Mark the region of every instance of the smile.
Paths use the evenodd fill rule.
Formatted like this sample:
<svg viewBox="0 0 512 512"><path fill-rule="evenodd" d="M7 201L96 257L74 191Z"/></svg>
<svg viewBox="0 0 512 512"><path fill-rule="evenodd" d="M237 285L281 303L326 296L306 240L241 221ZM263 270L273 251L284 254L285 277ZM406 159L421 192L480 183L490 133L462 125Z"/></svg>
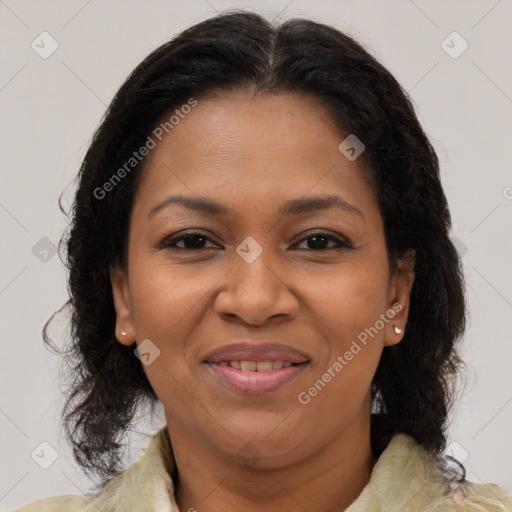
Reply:
<svg viewBox="0 0 512 512"><path fill-rule="evenodd" d="M265 372L274 370L278 370L284 367L292 366L293 363L289 361L276 360L274 361L247 361L233 360L231 361L222 361L218 363L221 366L229 366L233 368L240 369L244 371L250 371Z"/></svg>
<svg viewBox="0 0 512 512"><path fill-rule="evenodd" d="M252 395L257 395L271 392L276 390L296 379L299 374L309 365L309 361L301 363L293 363L289 361L276 360L274 361L242 361L235 360L231 361L224 361L217 363L211 362L207 363L213 374L223 382L236 391Z"/></svg>

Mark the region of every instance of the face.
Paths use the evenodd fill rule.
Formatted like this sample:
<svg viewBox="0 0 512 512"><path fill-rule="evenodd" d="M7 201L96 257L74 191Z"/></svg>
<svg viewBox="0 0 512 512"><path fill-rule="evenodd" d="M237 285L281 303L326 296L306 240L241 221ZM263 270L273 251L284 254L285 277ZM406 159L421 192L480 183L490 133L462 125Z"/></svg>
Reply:
<svg viewBox="0 0 512 512"><path fill-rule="evenodd" d="M225 456L236 456L252 445L266 465L291 463L317 452L342 434L368 428L370 416L370 385L384 347L398 343L404 334L395 332L394 326L405 328L413 272L390 272L383 225L377 202L358 160L350 161L337 148L346 135L340 133L316 100L284 93L255 97L247 91L200 101L148 155L132 210L129 235L127 272L113 269L112 281L117 318L117 338L126 345L137 342L150 383L163 404L171 438L198 443Z"/></svg>

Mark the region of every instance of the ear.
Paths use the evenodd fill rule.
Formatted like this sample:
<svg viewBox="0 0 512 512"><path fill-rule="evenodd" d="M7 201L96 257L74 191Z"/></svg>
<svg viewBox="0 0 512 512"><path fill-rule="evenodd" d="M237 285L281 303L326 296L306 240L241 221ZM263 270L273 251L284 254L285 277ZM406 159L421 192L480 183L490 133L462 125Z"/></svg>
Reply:
<svg viewBox="0 0 512 512"><path fill-rule="evenodd" d="M116 327L115 331L117 340L122 344L127 346L132 345L135 341L135 332L132 317L132 308L127 273L117 266L112 268L110 273L114 304L116 312Z"/></svg>
<svg viewBox="0 0 512 512"><path fill-rule="evenodd" d="M390 280L388 299L388 306L386 314L389 321L386 325L384 337L384 346L391 346L400 342L404 335L408 317L410 302L410 295L414 280L415 250L409 249L397 262L396 268Z"/></svg>

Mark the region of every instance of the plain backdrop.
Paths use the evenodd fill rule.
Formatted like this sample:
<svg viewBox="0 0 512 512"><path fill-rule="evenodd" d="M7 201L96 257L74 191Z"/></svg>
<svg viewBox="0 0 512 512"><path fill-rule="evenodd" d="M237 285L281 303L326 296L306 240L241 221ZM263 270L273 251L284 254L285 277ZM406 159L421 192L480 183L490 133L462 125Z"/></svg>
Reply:
<svg viewBox="0 0 512 512"><path fill-rule="evenodd" d="M59 358L43 348L41 330L47 318L66 301L66 273L54 249L67 223L56 202L66 188L67 205L73 189L69 189L91 137L113 95L135 65L152 50L187 27L230 7L247 8L281 21L297 15L330 24L358 38L395 76L413 98L420 120L440 156L443 183L453 214L453 236L463 258L471 320L464 341L463 354L470 367L466 389L450 428L450 440L463 457L470 482L494 482L512 493L512 379L511 375L512 259L512 181L511 170L512 56L511 1L408 1L299 0L238 2L218 0L170 1L28 1L0 0L2 59L0 78L2 185L0 191L0 208L2 264L0 268L1 346L1 387L0 416L1 440L0 509L8 510L43 496L85 492L91 484L75 465L58 425L62 404ZM149 436L164 424L163 416L141 422L127 457L127 464L139 458ZM45 470L37 456L44 452L44 465L56 460ZM45 58L40 56L58 44L57 50Z"/></svg>

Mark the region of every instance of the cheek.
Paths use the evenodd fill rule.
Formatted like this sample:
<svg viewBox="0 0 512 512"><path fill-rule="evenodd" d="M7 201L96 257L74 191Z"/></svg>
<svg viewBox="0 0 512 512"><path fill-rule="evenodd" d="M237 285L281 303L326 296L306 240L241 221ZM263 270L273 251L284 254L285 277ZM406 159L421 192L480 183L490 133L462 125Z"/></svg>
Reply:
<svg viewBox="0 0 512 512"><path fill-rule="evenodd" d="M335 375L310 406L327 402L334 404L343 397L355 406L367 390L377 366L382 348L378 335L369 337L366 344L359 342L359 348L353 345L354 340L361 340L361 333L375 324L386 305L387 275L381 258L366 256L354 261L347 260L341 265L326 267L321 271L304 273L304 269L297 271L294 289L305 315L303 320L318 334L317 363L312 370L312 384L330 369ZM133 319L138 342L149 339L159 348L160 354L153 364L143 367L152 385L163 402L172 402L172 397L182 392L182 387L194 380L187 363L187 343L210 322L215 323L215 319L204 318L216 287L227 270L219 267L197 270L155 261L151 266L151 258L134 255L130 268L130 287L133 305ZM342 371L335 371L333 365L340 357L344 358Z"/></svg>
<svg viewBox="0 0 512 512"><path fill-rule="evenodd" d="M131 290L133 305L133 319L138 337L148 337L158 342L175 348L179 348L180 333L188 323L191 316L198 310L215 280L209 279L207 273L194 273L169 265L158 263L152 266L147 264L138 266L134 265L130 274Z"/></svg>
<svg viewBox="0 0 512 512"><path fill-rule="evenodd" d="M145 365L144 370L153 388L162 401L166 401L166 397L175 397L183 394L183 385L189 390L192 377L190 363L193 340L206 321L204 317L207 310L212 291L221 276L216 270L202 271L180 267L159 261L151 262L150 257L143 260L135 254L130 271L130 287L132 299L132 316L137 342L148 339L158 348L159 356L149 365Z"/></svg>
<svg viewBox="0 0 512 512"><path fill-rule="evenodd" d="M130 270L130 288L132 304L132 318L138 345L148 338L158 349L159 355L153 364L144 367L149 377L157 371L161 372L167 365L167 360L179 361L183 352L182 340L189 321L189 316L194 305L198 303L202 294L201 284L193 279L187 280L185 286L177 271L170 266L160 265L137 265L138 261L135 257Z"/></svg>
<svg viewBox="0 0 512 512"><path fill-rule="evenodd" d="M310 388L303 390L307 395L304 400L312 399L309 405L322 417L320 404L329 403L333 405L343 402L345 407L335 410L342 415L355 408L368 391L381 356L383 345L382 339L387 323L381 319L385 317L387 301L387 273L382 271L382 264L366 264L348 266L331 275L329 279L321 279L317 281L313 291L309 294L311 311L317 318L317 324L327 342L323 347L324 353L319 355L318 364L313 369L313 377Z"/></svg>
<svg viewBox="0 0 512 512"><path fill-rule="evenodd" d="M322 277L318 276L308 288L307 295L312 312L321 319L332 348L343 352L355 338L374 325L385 311L387 305L388 283L386 267L380 263L380 259L373 259L366 258L358 262L345 265ZM374 340L382 336L382 329L380 329Z"/></svg>
<svg viewBox="0 0 512 512"><path fill-rule="evenodd" d="M297 396L297 401L304 410L309 427L324 433L327 437L334 434L339 426L346 424L368 406L369 395L372 381L380 359L383 347L382 337L383 333L380 317L385 311L385 287L380 279L368 275L366 280L362 274L354 272L353 276L331 281L330 287L317 295L316 309L322 316L322 322L318 324L328 341L324 347L325 351L319 358L318 362L312 369L311 378Z"/></svg>

